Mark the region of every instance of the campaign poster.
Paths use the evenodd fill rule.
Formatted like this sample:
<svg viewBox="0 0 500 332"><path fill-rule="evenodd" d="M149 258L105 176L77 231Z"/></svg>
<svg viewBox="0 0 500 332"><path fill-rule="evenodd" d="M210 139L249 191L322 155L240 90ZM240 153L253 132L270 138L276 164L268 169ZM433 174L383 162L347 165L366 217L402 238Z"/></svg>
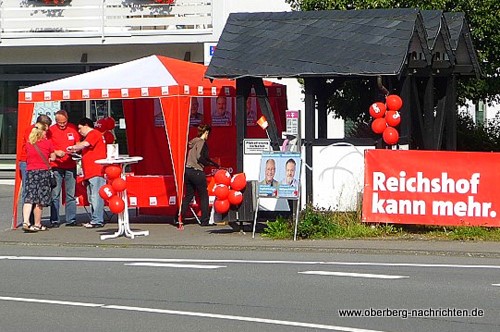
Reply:
<svg viewBox="0 0 500 332"><path fill-rule="evenodd" d="M46 115L51 118L52 122L55 123L55 113L60 110L61 110L61 104L58 100L54 102L38 102L34 103L34 114L32 119L32 123L33 125L36 121L37 117L41 115Z"/></svg>
<svg viewBox="0 0 500 332"><path fill-rule="evenodd" d="M231 126L233 119L233 114L232 110L233 106L233 97L223 96L225 95L221 95L211 99L211 114L212 126Z"/></svg>
<svg viewBox="0 0 500 332"><path fill-rule="evenodd" d="M363 222L373 222L451 226L477 226L500 227L500 220L497 215L500 210L500 176L498 170L500 159L500 153L441 151L401 150L377 150L365 150L365 180L363 198Z"/></svg>
<svg viewBox="0 0 500 332"><path fill-rule="evenodd" d="M189 122L190 126L196 126L200 125L203 121L204 117L204 111L203 98L201 97L191 97L190 106L190 120Z"/></svg>
<svg viewBox="0 0 500 332"><path fill-rule="evenodd" d="M258 195L264 197L273 197L280 198L297 199L299 195L299 187L301 164L301 160L300 153L282 152L263 152L261 157L260 172L258 186Z"/></svg>
<svg viewBox="0 0 500 332"><path fill-rule="evenodd" d="M248 97L246 102L247 118L247 126L256 126L257 124L257 98L255 97Z"/></svg>
<svg viewBox="0 0 500 332"><path fill-rule="evenodd" d="M154 126L157 127L165 127L164 118L160 101L157 97L155 100L154 98Z"/></svg>

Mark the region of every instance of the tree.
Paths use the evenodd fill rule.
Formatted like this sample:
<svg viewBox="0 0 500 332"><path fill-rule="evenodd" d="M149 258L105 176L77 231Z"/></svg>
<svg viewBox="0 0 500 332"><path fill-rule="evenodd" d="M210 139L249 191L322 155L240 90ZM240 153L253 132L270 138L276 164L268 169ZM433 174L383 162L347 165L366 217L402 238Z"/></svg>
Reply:
<svg viewBox="0 0 500 332"><path fill-rule="evenodd" d="M459 101L472 100L485 100L489 102L500 101L500 14L498 0L409 0L405 1L395 0L284 0L295 10L307 11L312 10L325 10L329 9L342 10L378 8L395 8L402 7L418 8L424 10L442 10L446 12L464 12L470 27L474 46L477 52L483 76L479 79L470 79L459 82Z"/></svg>
<svg viewBox="0 0 500 332"><path fill-rule="evenodd" d="M472 151L495 152L500 151L500 119L499 115L483 124L475 124L471 115L467 112L463 111L458 113L457 130L457 151Z"/></svg>

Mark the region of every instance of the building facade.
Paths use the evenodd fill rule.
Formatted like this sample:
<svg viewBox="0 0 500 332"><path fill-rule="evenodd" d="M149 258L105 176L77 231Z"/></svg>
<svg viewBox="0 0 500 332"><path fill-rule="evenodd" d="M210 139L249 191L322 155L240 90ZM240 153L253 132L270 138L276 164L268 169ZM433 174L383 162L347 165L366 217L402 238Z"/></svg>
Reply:
<svg viewBox="0 0 500 332"><path fill-rule="evenodd" d="M283 0L141 0L3 0L0 4L0 155L16 155L16 146L18 89L86 72L150 55L156 54L199 63L207 63L223 29L227 18L231 12L286 11L291 9ZM113 116L116 120L122 117L121 103L102 100L96 100L78 103L40 105L40 110L50 112L62 108L69 112L71 122L75 122L84 115L96 120L105 116ZM115 134L118 140L124 139L124 130L117 127Z"/></svg>

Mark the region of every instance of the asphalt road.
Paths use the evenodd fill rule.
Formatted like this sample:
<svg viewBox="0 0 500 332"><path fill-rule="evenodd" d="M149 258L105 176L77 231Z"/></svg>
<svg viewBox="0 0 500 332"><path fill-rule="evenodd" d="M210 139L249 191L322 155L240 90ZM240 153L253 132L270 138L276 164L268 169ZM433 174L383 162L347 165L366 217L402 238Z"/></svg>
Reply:
<svg viewBox="0 0 500 332"><path fill-rule="evenodd" d="M490 258L395 255L367 255L339 253L201 250L181 250L134 248L106 248L9 245L0 245L0 331L244 331L345 331L356 332L379 331L407 332L418 331L500 331L500 259ZM362 317L341 317L340 310L359 309ZM463 317L466 312L481 317ZM421 316L404 318L407 313Z"/></svg>

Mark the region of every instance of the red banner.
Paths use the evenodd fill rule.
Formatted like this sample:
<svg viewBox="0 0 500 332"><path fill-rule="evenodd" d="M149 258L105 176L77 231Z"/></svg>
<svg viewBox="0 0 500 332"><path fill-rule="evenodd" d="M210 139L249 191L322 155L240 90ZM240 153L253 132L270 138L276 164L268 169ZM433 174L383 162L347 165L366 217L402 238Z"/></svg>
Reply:
<svg viewBox="0 0 500 332"><path fill-rule="evenodd" d="M393 150L366 150L365 155L365 169L362 220L366 222L375 222L408 224L485 226L500 227L500 218L497 218L497 211L500 206L500 174L497 169L500 164L500 153L495 153Z"/></svg>

